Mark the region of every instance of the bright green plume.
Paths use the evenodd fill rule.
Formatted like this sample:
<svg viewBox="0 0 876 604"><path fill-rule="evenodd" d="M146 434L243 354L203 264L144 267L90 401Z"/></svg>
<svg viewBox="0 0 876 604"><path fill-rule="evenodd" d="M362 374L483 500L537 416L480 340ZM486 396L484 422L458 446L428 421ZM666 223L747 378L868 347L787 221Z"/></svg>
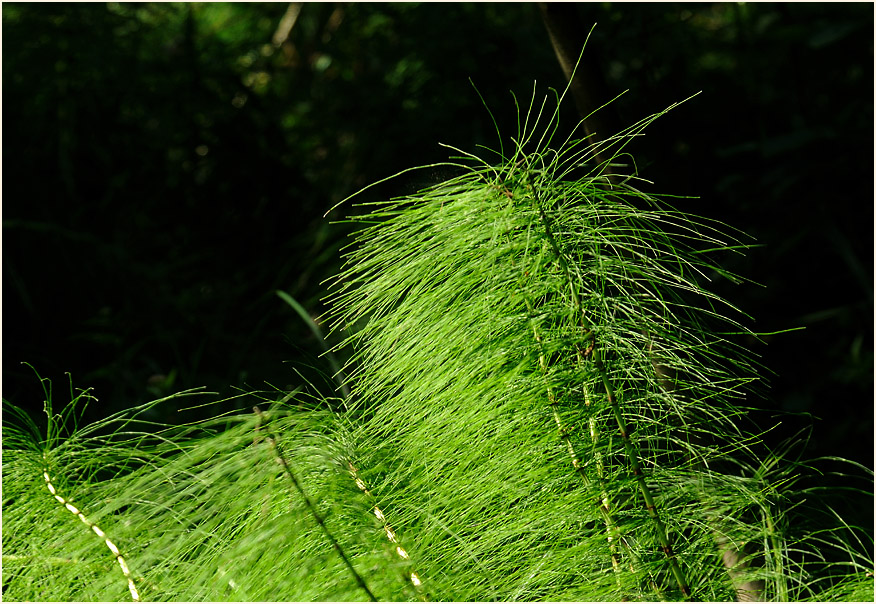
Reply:
<svg viewBox="0 0 876 604"><path fill-rule="evenodd" d="M342 346L351 351L343 399L330 401L296 392L246 412L178 428L146 422L149 405L80 429L74 419L89 394L71 392L72 403L56 415L47 390L47 431L7 404L3 464L3 591L7 600L515 600L695 600L855 598L872 594L872 545L839 519L803 526L834 513L800 477L813 471L788 453L769 453L746 418L745 393L759 382L759 369L738 343L746 333L745 317L706 288L712 280L739 280L716 263L745 246L706 221L680 213L638 189L635 171L620 177L618 167L634 165L624 149L657 115L597 144L571 136L555 147L560 99L549 110L530 104L507 153L502 145L491 162L469 155L453 164L459 175L412 196L372 205L370 212L350 219L362 225L331 293L333 328L351 333Z"/></svg>

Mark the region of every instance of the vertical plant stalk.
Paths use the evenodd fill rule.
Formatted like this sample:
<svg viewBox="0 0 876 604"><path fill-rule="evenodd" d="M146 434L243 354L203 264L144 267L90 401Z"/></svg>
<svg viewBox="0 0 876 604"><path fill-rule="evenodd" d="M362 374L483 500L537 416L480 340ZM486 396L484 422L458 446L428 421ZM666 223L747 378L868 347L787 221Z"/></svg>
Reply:
<svg viewBox="0 0 876 604"><path fill-rule="evenodd" d="M685 597L690 597L691 593L683 572L678 564L675 554L669 541L665 527L656 508L652 493L647 485L643 471L639 462L637 448L630 438L628 428L613 391L612 385L600 360L594 360L597 370L600 374L608 401L611 407L619 428L620 435L623 441L632 472L635 477L642 495L645 501L648 513L654 524L663 551L667 558L672 573L681 591Z"/></svg>
<svg viewBox="0 0 876 604"><path fill-rule="evenodd" d="M56 488L52 483L48 468L44 468L43 475L49 491L59 503L61 503L69 512L78 517L80 521L90 528L99 538L103 539L107 547L116 559L127 581L132 600L139 603L140 597L137 588L126 562L119 549L107 536L103 530L97 525L93 523L76 507L59 494Z"/></svg>
<svg viewBox="0 0 876 604"><path fill-rule="evenodd" d="M566 446L571 458L573 467L588 488L592 486L591 480L587 475L569 436L569 430L564 424L559 414L557 400L552 388L548 386L546 387L549 405L561 439ZM607 494L602 489L601 494L602 500L597 502L596 506L605 523L607 534L607 540L613 569L616 574L621 572L620 558L617 551L618 533L616 525L611 515ZM546 376L548 368L544 352L540 351L538 359L541 372ZM544 343L537 328L533 323L532 327L535 340L540 346ZM526 303L531 316L534 310L527 299ZM617 581L620 588L620 577Z"/></svg>
<svg viewBox="0 0 876 604"><path fill-rule="evenodd" d="M615 112L611 109L594 112L595 108L600 106L598 98L608 98L604 76L596 66L599 62L598 57L588 62L582 62L580 57L589 37L583 35L585 29L575 6L543 2L538 5L558 61L567 81L586 133L595 146L602 140L607 132L618 132ZM763 581L745 582L740 580L740 574L750 563L744 551L732 545L727 539L716 532L716 541L721 559L734 584L738 601L758 601L762 599ZM672 369L652 359L658 385L670 394L674 389L675 374ZM612 182L616 182L610 162L605 160L597 151L593 157L602 167L602 171ZM649 340L648 351L653 357L653 351Z"/></svg>
<svg viewBox="0 0 876 604"><path fill-rule="evenodd" d="M378 601L347 557L340 545L329 530L316 508L309 498L296 478L278 445L276 438L265 424L266 438L277 460L281 465L285 473L301 496L316 522L320 527L352 575L359 586L367 595L370 601ZM257 405L252 408L258 417L260 422L264 422L264 416Z"/></svg>
<svg viewBox="0 0 876 604"><path fill-rule="evenodd" d="M608 87L603 74L598 68L600 62L597 56L586 62L581 61L580 57L592 31L583 26L576 3L540 2L538 6L546 29L559 64L567 81L577 110L583 121L584 130L588 139L595 143L605 140L610 133L622 131L614 107L596 112L611 95L607 94ZM598 164L604 164L606 173L610 173L609 160L603 153L597 152L594 157ZM592 54L594 50L589 50L588 55Z"/></svg>
<svg viewBox="0 0 876 604"><path fill-rule="evenodd" d="M611 383L602 361L595 356L591 350L594 364L601 378L607 398L618 426L632 472L635 477L646 506L672 574L684 597L691 597L690 588L669 541L664 524L657 510L653 496L647 484L640 462L637 448L630 438L628 428L617 400ZM527 170L528 184L539 213L546 236L553 250L560 268L566 279L576 313L580 319L582 328L588 333L593 332L584 313L576 285L567 262L558 245L552 231L550 222L536 188L531 173Z"/></svg>
<svg viewBox="0 0 876 604"><path fill-rule="evenodd" d="M777 537L777 530L776 523L771 510L767 509L765 513L765 518L772 547L767 549L767 556L772 558L772 562L777 571L777 576L781 578L777 583L776 601L789 601L789 595L785 578L786 573L783 552L784 549L780 541Z"/></svg>
<svg viewBox="0 0 876 604"><path fill-rule="evenodd" d="M599 440L599 433L595 418L592 414L588 419L588 426L592 444L593 444L597 473L600 483L603 506L609 513L611 509L611 503L608 491L605 487L604 478L605 471L602 455L596 448ZM609 539L613 537L621 542L630 558L629 567L634 574L637 568L642 568L640 560L633 550L629 547L618 529L613 525L614 530L609 532ZM579 365L583 366L586 358L592 351L595 344L595 338L586 350L576 350L576 354ZM649 580L650 587L662 602L664 597L661 589L652 575ZM586 406L590 407L590 395L588 385L582 383Z"/></svg>
<svg viewBox="0 0 876 604"><path fill-rule="evenodd" d="M642 565L637 555L622 537L612 515L609 495L602 481L604 477L604 468L601 455L596 451L597 474L600 480L600 499L596 506L606 526L606 533L613 570L616 575L618 587L622 587L619 574L622 570L617 545L619 542L629 557L628 567L634 575ZM566 446L572 460L572 465L587 487L591 488L592 484L569 437L569 430L563 423L558 411L556 398L552 390L548 385L547 393L550 406L560 436ZM591 439L595 447L599 437L594 418L590 417L588 423ZM663 594L652 576L649 580L650 586L660 600L663 600ZM539 366L544 375L547 371L547 365L543 351L539 355ZM583 365L584 359L592 350L592 346L586 351L577 351L578 362ZM535 340L542 346L542 339L537 327L532 325ZM587 390L585 385L585 405L589 406ZM531 315L533 310L527 299L526 303Z"/></svg>

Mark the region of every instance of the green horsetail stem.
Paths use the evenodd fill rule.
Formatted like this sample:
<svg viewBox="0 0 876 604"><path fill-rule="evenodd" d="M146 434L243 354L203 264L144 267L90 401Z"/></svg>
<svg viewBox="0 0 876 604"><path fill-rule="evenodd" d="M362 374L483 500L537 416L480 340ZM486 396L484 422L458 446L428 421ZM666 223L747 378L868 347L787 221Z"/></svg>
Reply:
<svg viewBox="0 0 876 604"><path fill-rule="evenodd" d="M601 361L594 358L596 368L600 375L627 454L631 470L636 479L640 491L644 499L649 516L654 524L658 539L680 591L687 597L691 596L690 588L669 541L665 527L659 515L651 492L648 486L640 463L638 450L630 438L624 417L613 391L612 385ZM593 333L584 314L576 284L573 278L567 262L558 245L552 231L549 219L545 211L530 173L527 176L529 188L536 203L546 236L556 256L557 261L567 281L575 310L588 334Z"/></svg>
<svg viewBox="0 0 876 604"><path fill-rule="evenodd" d="M353 566L342 548L334 536L329 530L321 516L292 471L285 457L279 448L276 437L267 425L265 425L266 436L271 449L287 476L301 496L314 519L320 527L352 575L357 584L367 595L370 601L378 601L363 579ZM254 406L253 410L260 421L264 421L264 416L258 406ZM260 430L257 425L256 431Z"/></svg>
<svg viewBox="0 0 876 604"><path fill-rule="evenodd" d="M43 471L43 477L49 491L56 500L88 527L96 534L98 538L102 539L116 560L127 582L132 601L136 602L140 602L140 595L124 557L116 545L97 524L90 521L83 512L71 503L61 495L53 484L47 466Z"/></svg>

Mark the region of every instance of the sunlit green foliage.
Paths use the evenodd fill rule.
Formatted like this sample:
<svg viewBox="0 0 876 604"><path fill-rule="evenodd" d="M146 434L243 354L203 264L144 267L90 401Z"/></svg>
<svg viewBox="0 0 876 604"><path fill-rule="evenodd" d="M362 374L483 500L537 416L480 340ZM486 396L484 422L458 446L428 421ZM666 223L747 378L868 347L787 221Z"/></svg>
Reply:
<svg viewBox="0 0 876 604"><path fill-rule="evenodd" d="M557 138L560 101L535 95L520 113L516 135L482 160L469 154L440 166L458 174L411 196L373 204L352 222L362 225L331 294L333 329L347 333L349 396L330 400L297 392L259 400L259 408L177 428L146 422L149 404L84 427L74 421L89 395L81 393L58 415L47 402L45 431L11 404L4 433L4 598L11 600L337 600L356 599L507 600L724 600L757 596L783 600L855 597L872 588L872 545L865 532L845 524L807 478L819 471L801 462L794 448L770 451L746 416L745 397L760 372L738 342L750 333L741 314L706 288L710 282L738 279L712 259L745 247L734 238L646 193L626 148L657 116L646 118L598 147L616 169L610 178L587 140ZM845 480L849 492L867 500L871 477Z"/></svg>

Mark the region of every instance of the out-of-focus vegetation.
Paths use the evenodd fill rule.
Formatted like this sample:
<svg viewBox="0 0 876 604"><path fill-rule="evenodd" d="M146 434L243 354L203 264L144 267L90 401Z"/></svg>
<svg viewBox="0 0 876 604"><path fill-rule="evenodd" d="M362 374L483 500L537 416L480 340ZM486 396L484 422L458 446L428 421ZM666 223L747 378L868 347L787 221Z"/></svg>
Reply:
<svg viewBox="0 0 876 604"><path fill-rule="evenodd" d="M229 387L295 386L304 377L328 385L319 344L301 319L273 293L284 289L317 316L321 311L322 281L336 272L347 229L321 217L330 207L360 187L407 167L447 159L441 141L466 150L496 145L493 125L468 79L472 79L507 136L516 129L511 91L528 100L534 79L543 87L565 85L536 6L528 4L148 4L3 4L3 397L38 409L43 395L25 360L49 378L71 371L77 383L95 385L103 415L171 391L202 385L227 393ZM598 23L584 60L597 60L613 94L630 89L614 106L624 126L702 89L703 94L653 125L633 150L654 191L701 196L699 200L679 200L679 207L725 221L755 236L763 246L727 266L767 287L741 286L720 293L754 316L756 332L805 327L752 345L776 375L766 408L811 413L825 420L815 428L814 453L833 453L873 464L873 6L869 4L600 4L580 5L581 23ZM372 198L406 194L443 176L435 172L394 180L367 193ZM577 118L570 102L564 120L570 128Z"/></svg>

